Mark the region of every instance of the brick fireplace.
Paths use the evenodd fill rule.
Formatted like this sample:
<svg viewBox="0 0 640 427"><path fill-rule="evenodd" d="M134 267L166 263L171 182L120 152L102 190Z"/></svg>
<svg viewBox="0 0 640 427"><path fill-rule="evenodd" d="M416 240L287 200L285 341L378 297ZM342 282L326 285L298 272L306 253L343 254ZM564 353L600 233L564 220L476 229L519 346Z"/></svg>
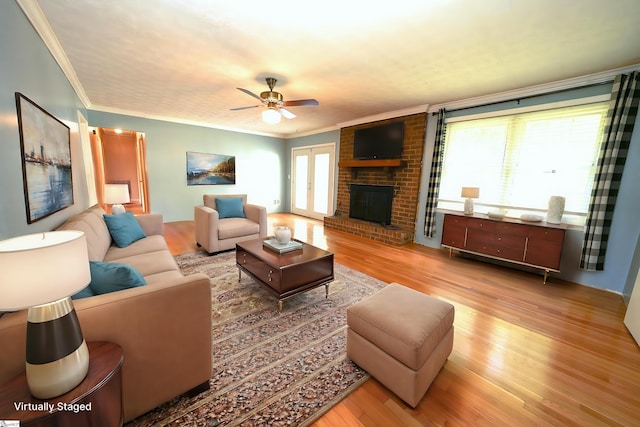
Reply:
<svg viewBox="0 0 640 427"><path fill-rule="evenodd" d="M414 241L415 227L425 135L426 112L342 129L340 135L339 169L338 176L337 211L335 216L325 217L324 226L396 245L401 245ZM358 129L379 125L400 120L404 120L404 143L401 161L366 161L358 163L353 161L354 131ZM386 185L395 187L392 205L391 226L385 226L348 217L349 215L350 196L349 192L350 184Z"/></svg>

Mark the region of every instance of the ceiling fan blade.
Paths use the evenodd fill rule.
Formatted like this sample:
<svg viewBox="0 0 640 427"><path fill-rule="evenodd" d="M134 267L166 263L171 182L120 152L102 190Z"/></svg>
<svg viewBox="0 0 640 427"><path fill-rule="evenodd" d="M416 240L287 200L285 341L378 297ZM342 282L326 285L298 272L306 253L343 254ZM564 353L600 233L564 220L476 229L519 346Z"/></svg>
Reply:
<svg viewBox="0 0 640 427"><path fill-rule="evenodd" d="M282 114L281 115L288 119L292 119L296 117L296 115L289 111L284 108L280 107L278 111Z"/></svg>
<svg viewBox="0 0 640 427"><path fill-rule="evenodd" d="M250 106L242 107L232 108L229 110L234 111L249 109L254 108L261 107L261 105L253 105L255 106Z"/></svg>
<svg viewBox="0 0 640 427"><path fill-rule="evenodd" d="M263 100L257 95L246 89L242 88L236 88L239 90L263 102Z"/></svg>
<svg viewBox="0 0 640 427"><path fill-rule="evenodd" d="M318 106L319 102L315 99L304 99L302 100L285 101L283 105L289 107L294 106Z"/></svg>

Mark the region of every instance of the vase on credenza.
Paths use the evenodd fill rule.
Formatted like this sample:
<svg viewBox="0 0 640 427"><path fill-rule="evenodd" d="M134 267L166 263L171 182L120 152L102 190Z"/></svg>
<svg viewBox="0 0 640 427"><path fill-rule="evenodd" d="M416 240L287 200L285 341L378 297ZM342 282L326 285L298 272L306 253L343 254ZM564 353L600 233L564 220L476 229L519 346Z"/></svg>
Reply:
<svg viewBox="0 0 640 427"><path fill-rule="evenodd" d="M564 211L565 205L565 197L559 196L551 196L549 200L547 214L546 219L546 223L557 224L561 223Z"/></svg>
<svg viewBox="0 0 640 427"><path fill-rule="evenodd" d="M285 245L289 243L291 239L291 230L286 226L278 226L275 231L275 237L278 244Z"/></svg>

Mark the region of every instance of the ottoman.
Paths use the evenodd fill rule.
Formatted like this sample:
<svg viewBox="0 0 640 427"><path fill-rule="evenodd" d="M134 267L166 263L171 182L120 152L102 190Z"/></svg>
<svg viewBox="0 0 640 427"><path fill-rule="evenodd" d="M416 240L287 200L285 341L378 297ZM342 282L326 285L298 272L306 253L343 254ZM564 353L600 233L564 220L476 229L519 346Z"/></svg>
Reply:
<svg viewBox="0 0 640 427"><path fill-rule="evenodd" d="M370 297L347 308L347 356L413 408L417 406L452 351L453 343L453 333L454 307L450 304L393 282Z"/></svg>

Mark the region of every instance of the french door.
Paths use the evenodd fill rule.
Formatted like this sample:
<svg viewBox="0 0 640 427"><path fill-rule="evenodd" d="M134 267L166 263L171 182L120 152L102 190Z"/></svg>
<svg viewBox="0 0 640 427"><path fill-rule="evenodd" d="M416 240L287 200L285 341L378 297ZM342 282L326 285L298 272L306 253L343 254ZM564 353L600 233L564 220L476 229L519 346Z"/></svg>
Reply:
<svg viewBox="0 0 640 427"><path fill-rule="evenodd" d="M321 220L326 215L333 215L334 209L334 202L335 143L292 149L292 195L291 212L297 214Z"/></svg>

